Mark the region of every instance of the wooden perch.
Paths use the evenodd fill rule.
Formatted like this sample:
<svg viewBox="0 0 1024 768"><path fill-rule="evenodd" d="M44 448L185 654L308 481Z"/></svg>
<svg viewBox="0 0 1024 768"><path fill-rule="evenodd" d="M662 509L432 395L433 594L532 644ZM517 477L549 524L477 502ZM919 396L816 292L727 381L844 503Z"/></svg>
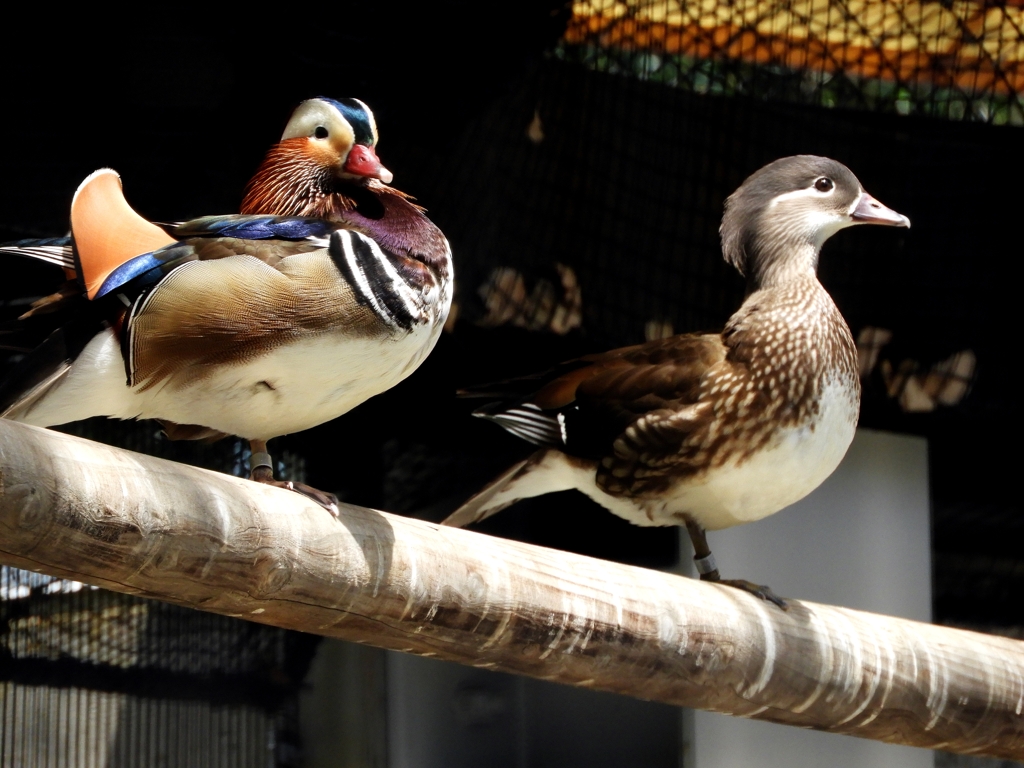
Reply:
<svg viewBox="0 0 1024 768"><path fill-rule="evenodd" d="M295 494L46 431L0 420L0 562L222 614L402 651L663 702L896 743L1006 758L1024 758L1024 642L794 600L787 612L733 589L348 506L339 520Z"/></svg>

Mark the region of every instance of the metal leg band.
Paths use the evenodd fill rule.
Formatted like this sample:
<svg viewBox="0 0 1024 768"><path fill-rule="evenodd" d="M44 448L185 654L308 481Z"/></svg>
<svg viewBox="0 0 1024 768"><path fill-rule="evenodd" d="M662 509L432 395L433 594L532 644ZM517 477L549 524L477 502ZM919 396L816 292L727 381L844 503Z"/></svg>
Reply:
<svg viewBox="0 0 1024 768"><path fill-rule="evenodd" d="M694 561L697 572L701 575L705 575L713 572L717 570L717 565L713 553L709 553L703 558L694 557Z"/></svg>
<svg viewBox="0 0 1024 768"><path fill-rule="evenodd" d="M272 470L274 467L272 458L269 453L260 451L262 452L252 452L250 459L250 471L254 471L260 467L266 467Z"/></svg>

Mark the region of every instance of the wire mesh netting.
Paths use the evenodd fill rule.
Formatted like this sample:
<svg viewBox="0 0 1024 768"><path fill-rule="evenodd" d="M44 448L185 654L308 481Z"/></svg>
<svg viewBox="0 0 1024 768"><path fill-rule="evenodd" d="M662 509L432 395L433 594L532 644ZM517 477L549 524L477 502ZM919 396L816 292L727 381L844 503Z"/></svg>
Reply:
<svg viewBox="0 0 1024 768"><path fill-rule="evenodd" d="M87 587L79 583L1 567L0 582L0 764L14 766L99 766L297 765L295 696L310 649L308 639L298 634Z"/></svg>
<svg viewBox="0 0 1024 768"><path fill-rule="evenodd" d="M609 73L622 73L702 93L749 96L763 101L777 101L972 120L995 124L1024 125L1024 66L1024 9L1013 3L959 2L882 2L878 0L757 0L685 2L678 0L590 0L573 4L573 17L557 55Z"/></svg>

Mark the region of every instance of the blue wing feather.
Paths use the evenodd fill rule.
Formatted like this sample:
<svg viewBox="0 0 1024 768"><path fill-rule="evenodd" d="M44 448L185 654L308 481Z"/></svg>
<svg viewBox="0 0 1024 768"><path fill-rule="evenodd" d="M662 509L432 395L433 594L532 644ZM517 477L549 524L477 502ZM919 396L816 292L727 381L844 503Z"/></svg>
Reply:
<svg viewBox="0 0 1024 768"><path fill-rule="evenodd" d="M276 239L295 240L314 238L328 238L338 225L321 219L302 217L239 215L205 217L185 222L174 229L172 233L174 237L224 237L254 240Z"/></svg>
<svg viewBox="0 0 1024 768"><path fill-rule="evenodd" d="M111 272L107 277L94 298L97 299L122 287L136 278L162 266L163 262L157 256L158 251L140 255L124 263ZM158 273L161 277L163 272Z"/></svg>
<svg viewBox="0 0 1024 768"><path fill-rule="evenodd" d="M328 237L339 226L320 219L296 217L264 216L238 216L206 217L185 222L171 230L172 236L181 238L181 242L133 258L118 267L110 273L96 295L96 299L115 292L123 294L129 301L134 301L141 292L155 284L176 268L186 262L204 258L202 241L216 238L228 244L232 240L282 240L299 243Z"/></svg>
<svg viewBox="0 0 1024 768"><path fill-rule="evenodd" d="M133 301L146 289L156 284L181 264L199 259L195 247L186 242L169 245L156 251L138 256L121 265L110 273L93 300L115 292L123 294L129 301Z"/></svg>
<svg viewBox="0 0 1024 768"><path fill-rule="evenodd" d="M181 223L159 224L173 236L179 239L191 237L221 237L254 240L278 239L294 241L306 239L328 239L330 235L340 225L315 218L257 215L229 215L204 217ZM26 239L0 244L0 254L9 254L32 258L68 268L75 268L71 237ZM104 285L103 292L109 292L108 283L115 287L142 273L131 271L141 269L142 262L135 264L136 260L151 254L142 254L111 273Z"/></svg>

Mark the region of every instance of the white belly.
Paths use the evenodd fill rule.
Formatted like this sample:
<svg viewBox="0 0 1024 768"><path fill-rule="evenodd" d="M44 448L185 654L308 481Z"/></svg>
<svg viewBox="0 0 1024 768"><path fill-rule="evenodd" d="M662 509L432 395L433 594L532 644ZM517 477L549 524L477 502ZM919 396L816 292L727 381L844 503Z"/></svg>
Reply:
<svg viewBox="0 0 1024 768"><path fill-rule="evenodd" d="M247 363L219 367L213 375L185 386L158 385L147 390L127 387L119 344L111 330L97 335L76 360L68 374L29 410L17 418L44 427L101 415L119 418L158 418L182 424L197 424L249 439L266 439L306 429L336 417L400 382L416 369L434 347L441 325L425 324L400 340L354 338L341 334L325 334L281 346Z"/></svg>
<svg viewBox="0 0 1024 768"><path fill-rule="evenodd" d="M805 497L831 475L845 455L854 437L859 407L847 388L829 384L823 390L818 417L814 424L780 430L765 449L744 460L730 462L691 482L680 482L664 500L643 504L645 515L649 512L655 525L679 524L678 514L685 514L707 530L716 530L758 520L782 509Z"/></svg>
<svg viewBox="0 0 1024 768"><path fill-rule="evenodd" d="M552 452L539 472L545 478L535 477L533 481L539 489L546 483L554 490L576 488L616 515L642 526L682 525L686 516L708 530L716 530L762 519L802 499L829 477L844 457L854 436L858 413L857 405L848 388L830 384L824 389L818 419L814 425L781 430L768 448L740 462L728 463L702 476L681 479L669 493L654 499L639 499L611 496L597 487L595 480L596 467L584 469Z"/></svg>

